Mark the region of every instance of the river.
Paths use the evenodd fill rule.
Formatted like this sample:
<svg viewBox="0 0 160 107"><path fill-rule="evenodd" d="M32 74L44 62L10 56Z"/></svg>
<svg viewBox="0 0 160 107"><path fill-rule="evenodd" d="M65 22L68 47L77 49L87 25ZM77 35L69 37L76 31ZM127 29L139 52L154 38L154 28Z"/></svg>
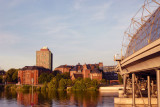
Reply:
<svg viewBox="0 0 160 107"><path fill-rule="evenodd" d="M104 92L92 91L82 92L78 91L74 92L60 91L39 92L34 92L33 94L30 92L25 92L7 91L4 91L0 92L0 107L22 107L24 106L31 107L29 106L40 107L38 106L43 107L114 107L114 97L118 97L118 93L114 92Z"/></svg>

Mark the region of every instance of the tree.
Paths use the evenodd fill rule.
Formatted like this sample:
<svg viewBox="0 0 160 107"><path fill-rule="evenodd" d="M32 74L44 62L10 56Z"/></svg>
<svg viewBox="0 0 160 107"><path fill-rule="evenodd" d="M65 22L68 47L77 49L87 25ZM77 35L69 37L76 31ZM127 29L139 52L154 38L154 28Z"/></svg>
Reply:
<svg viewBox="0 0 160 107"><path fill-rule="evenodd" d="M58 80L54 77L49 83L48 85L49 89L50 90L54 90L58 89Z"/></svg>
<svg viewBox="0 0 160 107"><path fill-rule="evenodd" d="M86 78L85 77L84 82L87 88L91 87L91 79L90 78Z"/></svg>
<svg viewBox="0 0 160 107"><path fill-rule="evenodd" d="M68 88L69 86L73 86L71 85L73 84L71 79L67 79L67 84Z"/></svg>
<svg viewBox="0 0 160 107"><path fill-rule="evenodd" d="M98 81L94 79L91 81L92 88L93 87L98 88Z"/></svg>
<svg viewBox="0 0 160 107"><path fill-rule="evenodd" d="M9 69L6 74L6 78L7 82L17 82L18 80L18 70L13 68L11 69Z"/></svg>
<svg viewBox="0 0 160 107"><path fill-rule="evenodd" d="M63 89L62 90L66 88L67 86L67 81L66 80L62 78L59 82L59 89Z"/></svg>
<svg viewBox="0 0 160 107"><path fill-rule="evenodd" d="M77 80L72 88L75 90L85 90L86 88L84 81L81 79L82 80Z"/></svg>
<svg viewBox="0 0 160 107"><path fill-rule="evenodd" d="M121 75L119 73L118 75L118 79L121 85L122 83L123 85L123 79Z"/></svg>
<svg viewBox="0 0 160 107"><path fill-rule="evenodd" d="M51 80L54 76L54 75L50 73L51 74L46 73L42 73L39 77L38 79L39 83L41 83L50 82Z"/></svg>
<svg viewBox="0 0 160 107"><path fill-rule="evenodd" d="M3 76L1 74L0 79L0 83L4 82L3 81Z"/></svg>
<svg viewBox="0 0 160 107"><path fill-rule="evenodd" d="M68 72L66 72L62 74L62 77L65 79L70 79L70 73Z"/></svg>
<svg viewBox="0 0 160 107"><path fill-rule="evenodd" d="M49 74L45 73L42 73L38 78L39 83L43 83L47 82L47 75Z"/></svg>
<svg viewBox="0 0 160 107"><path fill-rule="evenodd" d="M106 80L105 79L101 79L103 80L100 80L100 83L105 85L106 84Z"/></svg>
<svg viewBox="0 0 160 107"><path fill-rule="evenodd" d="M17 83L18 81L18 71L15 71L12 76L13 81Z"/></svg>

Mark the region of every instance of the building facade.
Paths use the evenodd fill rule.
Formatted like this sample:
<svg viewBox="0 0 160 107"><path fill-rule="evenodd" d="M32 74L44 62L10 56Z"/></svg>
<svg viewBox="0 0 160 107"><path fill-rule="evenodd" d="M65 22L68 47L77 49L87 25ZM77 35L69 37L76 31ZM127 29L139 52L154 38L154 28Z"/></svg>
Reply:
<svg viewBox="0 0 160 107"><path fill-rule="evenodd" d="M51 70L49 69L43 68L45 67L33 66L25 66L25 67L19 70L18 73L18 84L27 85L32 85L32 83L35 85L39 84L38 83L38 77L41 75L39 74L45 73L49 73L47 74L51 73Z"/></svg>
<svg viewBox="0 0 160 107"><path fill-rule="evenodd" d="M53 63L52 60L53 56L51 52L47 47L43 47L43 48L39 50L41 51L36 51L36 66L39 66L52 70Z"/></svg>
<svg viewBox="0 0 160 107"><path fill-rule="evenodd" d="M101 68L103 64L101 63L97 64L86 64L82 65L78 64L71 69L70 72L70 76L72 80L79 78L77 77L86 78L90 78L91 80L94 79L98 80L102 80L102 72Z"/></svg>
<svg viewBox="0 0 160 107"><path fill-rule="evenodd" d="M60 66L54 69L56 70L53 71L59 71L61 73L70 72L70 70L74 67L70 65L62 65Z"/></svg>

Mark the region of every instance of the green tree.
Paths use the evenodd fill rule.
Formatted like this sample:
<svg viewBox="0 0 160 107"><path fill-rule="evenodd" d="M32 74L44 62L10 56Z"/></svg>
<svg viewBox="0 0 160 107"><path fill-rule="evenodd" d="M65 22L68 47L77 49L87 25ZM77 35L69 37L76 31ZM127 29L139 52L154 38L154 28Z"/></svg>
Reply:
<svg viewBox="0 0 160 107"><path fill-rule="evenodd" d="M62 77L65 79L70 79L70 73L68 72L66 72L62 74Z"/></svg>
<svg viewBox="0 0 160 107"><path fill-rule="evenodd" d="M49 90L54 90L58 89L58 81L55 77L49 82L48 86Z"/></svg>
<svg viewBox="0 0 160 107"><path fill-rule="evenodd" d="M122 83L123 85L123 79L121 75L119 73L118 75L118 79L121 85Z"/></svg>
<svg viewBox="0 0 160 107"><path fill-rule="evenodd" d="M48 74L49 73L43 73L39 76L38 80L40 84L41 83L50 82L51 80L54 76L52 73Z"/></svg>
<svg viewBox="0 0 160 107"><path fill-rule="evenodd" d="M91 81L91 83L92 87L97 88L98 88L98 81L94 79Z"/></svg>
<svg viewBox="0 0 160 107"><path fill-rule="evenodd" d="M87 88L91 87L91 79L90 78L86 78L85 77L84 82Z"/></svg>
<svg viewBox="0 0 160 107"><path fill-rule="evenodd" d="M43 83L47 82L47 75L49 74L45 73L42 73L38 78L39 83Z"/></svg>
<svg viewBox="0 0 160 107"><path fill-rule="evenodd" d="M67 79L67 85L68 87L72 86L73 83L71 79Z"/></svg>
<svg viewBox="0 0 160 107"><path fill-rule="evenodd" d="M57 74L56 77L57 80L60 81L62 77L62 75L61 74Z"/></svg>
<svg viewBox="0 0 160 107"><path fill-rule="evenodd" d="M59 82L59 89L63 89L61 90L66 89L67 85L67 81L66 80L62 78Z"/></svg>
<svg viewBox="0 0 160 107"><path fill-rule="evenodd" d="M4 82L3 81L3 76L1 74L0 79L0 83Z"/></svg>
<svg viewBox="0 0 160 107"><path fill-rule="evenodd" d="M100 80L100 83L105 85L106 84L106 80L105 79L101 79L103 80Z"/></svg>
<svg viewBox="0 0 160 107"><path fill-rule="evenodd" d="M18 81L18 71L15 71L12 76L13 81L17 83Z"/></svg>
<svg viewBox="0 0 160 107"><path fill-rule="evenodd" d="M13 68L11 69L9 69L6 74L6 78L7 82L17 82L18 78L18 70Z"/></svg>
<svg viewBox="0 0 160 107"><path fill-rule="evenodd" d="M75 90L86 90L86 87L84 82L81 78L81 80L77 80L72 88Z"/></svg>

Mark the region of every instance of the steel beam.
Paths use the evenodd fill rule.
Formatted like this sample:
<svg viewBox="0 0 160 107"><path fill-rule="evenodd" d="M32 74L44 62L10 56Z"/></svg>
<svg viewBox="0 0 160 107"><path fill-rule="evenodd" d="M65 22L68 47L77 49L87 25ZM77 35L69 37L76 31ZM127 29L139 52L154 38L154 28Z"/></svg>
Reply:
<svg viewBox="0 0 160 107"><path fill-rule="evenodd" d="M156 70L157 74L157 104L158 106L156 107L160 107L160 70Z"/></svg>
<svg viewBox="0 0 160 107"><path fill-rule="evenodd" d="M148 107L151 107L151 95L150 82L150 76L147 76L148 88Z"/></svg>
<svg viewBox="0 0 160 107"><path fill-rule="evenodd" d="M132 73L132 107L135 107L135 75L136 74Z"/></svg>

